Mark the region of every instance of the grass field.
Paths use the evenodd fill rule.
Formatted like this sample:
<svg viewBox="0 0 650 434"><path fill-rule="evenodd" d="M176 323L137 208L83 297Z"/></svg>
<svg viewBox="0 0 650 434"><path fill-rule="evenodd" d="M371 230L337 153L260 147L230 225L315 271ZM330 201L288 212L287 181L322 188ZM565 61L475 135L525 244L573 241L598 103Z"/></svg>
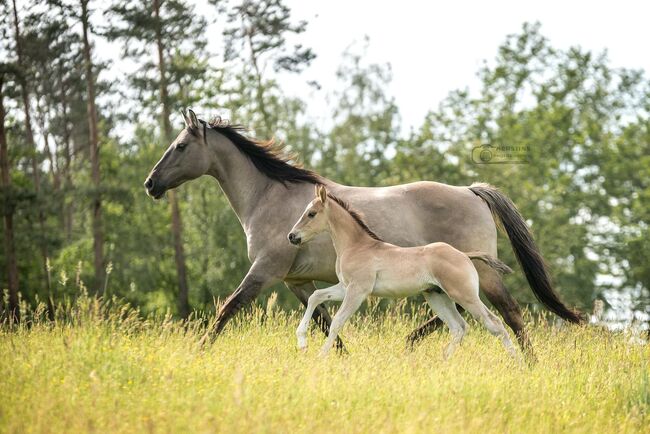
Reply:
<svg viewBox="0 0 650 434"><path fill-rule="evenodd" d="M0 340L0 431L5 432L357 432L512 432L573 432L596 433L650 432L650 346L631 343L626 334L614 334L592 327L557 328L542 324L530 327L539 362L533 367L519 367L510 360L498 341L474 324L464 344L449 361L443 360L442 350L449 337L446 332L433 334L412 351L406 349L404 338L419 319L394 308L386 315L360 314L343 331L351 354L322 360L315 356L324 337L314 329L307 354L296 351L294 334L299 316L271 309L267 316L260 309L238 319L215 343L201 350L197 344L202 329L197 321L185 327L164 318L142 320L135 312L119 306L103 307L93 299L82 299L78 304L60 310L56 326L36 319L32 327L21 326L16 330L1 329Z"/></svg>

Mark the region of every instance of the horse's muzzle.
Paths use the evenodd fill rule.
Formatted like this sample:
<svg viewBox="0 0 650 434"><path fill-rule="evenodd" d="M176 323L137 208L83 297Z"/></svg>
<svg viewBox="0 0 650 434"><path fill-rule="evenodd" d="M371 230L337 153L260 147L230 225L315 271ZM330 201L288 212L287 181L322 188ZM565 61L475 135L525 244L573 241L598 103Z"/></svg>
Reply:
<svg viewBox="0 0 650 434"><path fill-rule="evenodd" d="M301 242L301 238L297 236L293 233L291 233L288 235L288 239L291 244L295 245L299 245Z"/></svg>
<svg viewBox="0 0 650 434"><path fill-rule="evenodd" d="M149 195L155 199L160 199L164 194L166 190L164 186L159 183L155 182L151 177L148 177L145 182L144 185L148 195Z"/></svg>

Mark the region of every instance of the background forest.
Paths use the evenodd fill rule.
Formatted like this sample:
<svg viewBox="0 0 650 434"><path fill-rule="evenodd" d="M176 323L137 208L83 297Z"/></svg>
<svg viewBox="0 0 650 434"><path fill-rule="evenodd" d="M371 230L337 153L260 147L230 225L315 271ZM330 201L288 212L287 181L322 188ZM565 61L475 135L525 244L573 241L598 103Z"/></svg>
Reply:
<svg viewBox="0 0 650 434"><path fill-rule="evenodd" d="M650 311L650 81L641 71L613 68L605 55L578 48L554 49L538 24L524 24L518 34L507 36L477 74L481 84L475 91L455 90L415 128L404 131L396 103L386 89L391 79L391 65L366 62L363 42L342 53L336 89L321 89L312 82L313 93L292 97L278 83L305 80L303 72L318 53L295 43L310 24L295 18L281 0L210 1L199 6L184 0L34 1L0 0L0 165L2 170L1 211L3 217L0 286L4 291L3 314L20 304L76 297L84 286L89 293L123 298L147 312L166 309L183 318L193 310L213 310L213 297L223 297L235 289L248 268L244 233L217 184L207 177L181 187L164 201L156 202L147 197L141 183L182 126L181 108L191 107L204 119L218 114L249 127L251 136L280 138L304 165L340 183L373 186L427 180L463 185L482 180L500 187L517 204L528 221L549 264L559 292L568 303L588 310L595 298L603 298L621 321L646 320ZM475 164L471 149L486 144L529 147L529 164ZM521 272L505 280L517 299L535 309L535 301ZM327 122L315 121L306 110L318 98L326 98L331 109ZM209 42L202 8L214 10L222 36ZM131 62L136 73L118 77L110 73L116 62ZM513 267L517 264L505 238L500 244L500 256ZM289 292L277 287L281 304L296 305ZM116 57L100 49L108 41L122 48Z"/></svg>

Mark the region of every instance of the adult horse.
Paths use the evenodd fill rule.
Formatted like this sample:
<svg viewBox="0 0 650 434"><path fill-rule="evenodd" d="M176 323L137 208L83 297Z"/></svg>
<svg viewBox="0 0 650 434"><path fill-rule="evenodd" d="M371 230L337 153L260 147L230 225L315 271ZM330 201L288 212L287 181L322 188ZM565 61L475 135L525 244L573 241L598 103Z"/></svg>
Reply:
<svg viewBox="0 0 650 434"><path fill-rule="evenodd" d="M497 258L497 232L495 218L500 220L533 292L542 304L563 319L576 323L581 322L581 315L565 306L553 289L547 269L525 222L512 202L495 188L484 184L461 187L432 182L421 182L378 188L345 186L289 163L289 158L272 142L255 141L242 134L242 128L229 125L219 119L208 123L198 119L192 110L183 113L186 126L169 146L147 178L144 185L149 195L156 199L163 197L166 191L204 175L214 176L227 197L246 234L248 255L252 265L239 286L220 308L212 331L217 335L231 317L244 306L250 303L265 288L282 281L306 306L310 294L315 290L314 281L337 283L335 268L336 255L330 238L325 233L301 248L289 244L285 236L313 197L314 184L322 184L333 194L363 213L369 226L386 241L399 246L417 246L439 241L447 243L462 251L481 251ZM525 330L520 307L504 286L500 275L483 263L474 261L480 277L480 288L514 332L522 348L529 351L530 344ZM412 343L425 336L442 323L434 317L411 334L409 338ZM326 334L331 320L325 308L321 306L314 313L314 318Z"/></svg>

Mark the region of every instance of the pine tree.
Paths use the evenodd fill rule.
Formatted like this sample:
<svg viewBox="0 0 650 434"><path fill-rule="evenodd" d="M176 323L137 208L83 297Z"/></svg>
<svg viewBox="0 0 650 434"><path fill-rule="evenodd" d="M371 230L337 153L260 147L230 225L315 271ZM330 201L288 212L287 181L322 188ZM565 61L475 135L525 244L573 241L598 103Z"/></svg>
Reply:
<svg viewBox="0 0 650 434"><path fill-rule="evenodd" d="M92 181L95 189L92 202L93 230L93 239L95 282L97 290L103 287L105 278L104 237L102 219L102 200L100 191L101 185L99 158L99 143L97 110L95 99L95 78L93 74L93 64L89 34L89 23L88 0L80 0L81 10L81 19L83 34L83 52L87 93L87 105Z"/></svg>
<svg viewBox="0 0 650 434"><path fill-rule="evenodd" d="M13 205L11 196L12 188L7 139L5 131L5 120L6 114L4 106L4 93L3 89L7 73L11 71L11 65L4 64L0 64L0 177L2 189L2 194L0 197L3 201L2 205L3 213L3 232L8 291L8 316L15 321L19 320L18 294L19 290L19 285L14 232L13 213Z"/></svg>
<svg viewBox="0 0 650 434"><path fill-rule="evenodd" d="M134 2L120 0L111 7L107 14L114 19L106 34L112 40L118 39L124 41L123 53L141 64L142 71L130 83L138 88L142 96L141 100L154 114L158 109L163 141L170 143L173 139L170 117L174 103L170 98L169 68L175 58L185 53L200 50L205 46L202 37L205 22L202 17L195 15L193 8L182 0L153 0L149 2ZM190 311L186 261L183 244L183 228L180 207L176 192L170 191L168 195L171 209L171 224L178 284L178 311L181 317L186 318ZM146 56L154 48L157 56L153 60ZM193 71L195 75L202 71Z"/></svg>
<svg viewBox="0 0 650 434"><path fill-rule="evenodd" d="M254 98L257 112L261 114L264 130L261 135L272 136L277 123L265 100L265 67L270 63L275 72L289 72L298 73L308 66L316 56L312 50L299 44L290 47L286 39L292 35L298 35L306 30L307 21L291 22L291 10L280 0L244 0L233 6L228 6L227 25L223 32L225 41L224 61L229 62L238 59L244 63L245 69L251 73L255 81ZM222 11L226 9L226 4L221 0L209 0Z"/></svg>
<svg viewBox="0 0 650 434"><path fill-rule="evenodd" d="M34 137L31 112L29 80L30 78L28 65L25 61L23 53L23 40L21 34L20 23L16 1L12 0L13 10L13 17L15 44L16 60L19 71L18 76L21 92L26 140L30 150L33 185L36 197L36 201L38 208L38 221L41 238L38 244L40 249L42 271L44 278L46 294L48 299L51 291L51 285L48 267L49 255L46 239L46 217L42 208L41 187L41 179L40 156Z"/></svg>

